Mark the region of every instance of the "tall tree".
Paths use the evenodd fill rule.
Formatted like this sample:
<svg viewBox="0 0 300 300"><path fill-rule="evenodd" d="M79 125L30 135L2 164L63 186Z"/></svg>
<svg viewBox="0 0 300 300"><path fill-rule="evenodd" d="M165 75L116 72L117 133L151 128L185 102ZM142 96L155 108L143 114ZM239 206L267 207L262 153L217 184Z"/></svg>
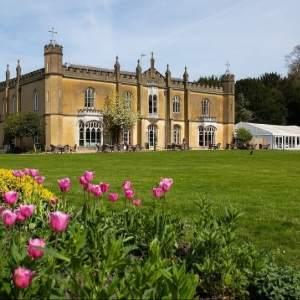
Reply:
<svg viewBox="0 0 300 300"><path fill-rule="evenodd" d="M220 86L221 84L221 78L218 76L213 75L211 76L206 76L204 77L200 76L198 80L196 82L203 85L216 86Z"/></svg>
<svg viewBox="0 0 300 300"><path fill-rule="evenodd" d="M249 100L245 97L243 93L240 93L236 95L235 104L235 123L244 122L251 122L253 116L253 112L252 111L248 109L250 104Z"/></svg>
<svg viewBox="0 0 300 300"><path fill-rule="evenodd" d="M300 78L300 45L298 45L294 47L293 51L289 54L285 56L286 66L288 69L288 74L291 75L296 76L299 80Z"/></svg>
<svg viewBox="0 0 300 300"><path fill-rule="evenodd" d="M115 88L113 88L107 98L106 97L103 113L105 125L106 130L110 131L112 138L113 143L120 143L122 138L121 138L124 131L128 131L133 129L137 122L140 118L140 113L133 110L134 104L134 100L126 97L120 97Z"/></svg>

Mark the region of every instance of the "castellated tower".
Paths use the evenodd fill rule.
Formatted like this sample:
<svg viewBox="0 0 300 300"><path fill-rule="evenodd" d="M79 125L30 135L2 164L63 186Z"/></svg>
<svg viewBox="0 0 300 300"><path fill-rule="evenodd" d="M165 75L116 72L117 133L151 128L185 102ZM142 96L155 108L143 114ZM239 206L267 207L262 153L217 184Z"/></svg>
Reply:
<svg viewBox="0 0 300 300"><path fill-rule="evenodd" d="M59 137L63 131L63 103L62 99L63 91L63 68L62 64L63 54L63 47L57 44L55 40L52 38L49 44L45 45L44 50L45 81L45 119L46 125L45 130L46 144L50 144L51 141L46 139L54 136Z"/></svg>
<svg viewBox="0 0 300 300"><path fill-rule="evenodd" d="M235 88L234 75L230 74L229 70L227 69L225 73L221 78L222 85L224 94L223 113L223 122L227 124L227 128L228 129L224 128L224 136L228 135L227 136L227 140L230 141L232 140L232 134L234 129L235 119Z"/></svg>

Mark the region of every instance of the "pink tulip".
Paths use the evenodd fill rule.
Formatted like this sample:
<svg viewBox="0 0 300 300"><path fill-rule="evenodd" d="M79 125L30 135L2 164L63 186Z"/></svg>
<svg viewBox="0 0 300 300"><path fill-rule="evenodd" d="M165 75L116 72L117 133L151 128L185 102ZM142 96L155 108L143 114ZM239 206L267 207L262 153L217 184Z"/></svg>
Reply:
<svg viewBox="0 0 300 300"><path fill-rule="evenodd" d="M61 192L65 193L68 192L68 191L70 188L71 183L69 178L65 178L65 179L58 180L59 185Z"/></svg>
<svg viewBox="0 0 300 300"><path fill-rule="evenodd" d="M45 248L45 239L32 239L30 238L28 247L27 249L28 253L32 258L36 259L40 257L44 254L44 251L42 250L36 249L35 246L39 246L40 247Z"/></svg>
<svg viewBox="0 0 300 300"><path fill-rule="evenodd" d="M173 183L173 179L171 178L160 178L160 183L165 183L169 185L172 185Z"/></svg>
<svg viewBox="0 0 300 300"><path fill-rule="evenodd" d="M13 170L12 172L13 176L17 177L22 178L24 177L25 173L19 170Z"/></svg>
<svg viewBox="0 0 300 300"><path fill-rule="evenodd" d="M132 182L130 181L123 181L122 186L123 189L126 190L130 189L131 187Z"/></svg>
<svg viewBox="0 0 300 300"><path fill-rule="evenodd" d="M165 192L169 191L171 186L173 183L173 179L169 178L161 178L160 181L160 186L164 192Z"/></svg>
<svg viewBox="0 0 300 300"><path fill-rule="evenodd" d="M116 202L118 198L118 194L116 193L113 193L109 194L109 200L112 202Z"/></svg>
<svg viewBox="0 0 300 300"><path fill-rule="evenodd" d="M135 193L135 191L130 189L129 190L125 190L124 193L126 198L128 199L132 199L134 197Z"/></svg>
<svg viewBox="0 0 300 300"><path fill-rule="evenodd" d="M27 218L25 217L21 214L20 209L15 209L14 212L15 213L17 217L16 216L16 221L21 222L22 222Z"/></svg>
<svg viewBox="0 0 300 300"><path fill-rule="evenodd" d="M7 209L2 212L2 218L5 225L10 227L15 223L17 216L15 213L10 210Z"/></svg>
<svg viewBox="0 0 300 300"><path fill-rule="evenodd" d="M35 180L38 184L42 184L44 182L45 178L46 177L40 176L35 176L34 178Z"/></svg>
<svg viewBox="0 0 300 300"><path fill-rule="evenodd" d="M30 174L28 175L31 175L33 177L37 176L39 174L39 170L37 169L29 169Z"/></svg>
<svg viewBox="0 0 300 300"><path fill-rule="evenodd" d="M90 184L90 188L91 192L95 195L93 196L99 197L103 194L102 193L101 189L99 185L96 185L92 184L91 186Z"/></svg>
<svg viewBox="0 0 300 300"><path fill-rule="evenodd" d="M3 193L4 201L6 204L10 205L14 205L15 203L18 199L18 192L14 191L8 191L10 192L5 192Z"/></svg>
<svg viewBox="0 0 300 300"><path fill-rule="evenodd" d="M52 205L55 205L57 203L57 199L55 198L51 198L50 201Z"/></svg>
<svg viewBox="0 0 300 300"><path fill-rule="evenodd" d="M96 172L92 172L86 171L85 170L84 175L85 180L89 182L93 180L94 176L94 173Z"/></svg>
<svg viewBox="0 0 300 300"><path fill-rule="evenodd" d="M87 184L87 182L84 176L82 176L78 178L80 179L79 180L80 184L84 185L86 182Z"/></svg>
<svg viewBox="0 0 300 300"><path fill-rule="evenodd" d="M0 217L5 209L5 207L4 206L0 206Z"/></svg>
<svg viewBox="0 0 300 300"><path fill-rule="evenodd" d="M152 190L154 197L158 198L162 196L163 191L162 188L158 187L159 188L153 188Z"/></svg>
<svg viewBox="0 0 300 300"><path fill-rule="evenodd" d="M25 218L29 218L33 213L35 208L35 205L31 204L29 205L20 205L20 212Z"/></svg>
<svg viewBox="0 0 300 300"><path fill-rule="evenodd" d="M15 286L21 289L23 289L29 286L35 273L36 272L20 267L14 271L13 279Z"/></svg>
<svg viewBox="0 0 300 300"><path fill-rule="evenodd" d="M66 229L68 222L69 218L73 215L71 214L64 214L63 212L57 211L55 212L50 212L49 215L49 220L53 231L58 232L62 232Z"/></svg>
<svg viewBox="0 0 300 300"><path fill-rule="evenodd" d="M25 167L24 172L26 175L30 175L30 169L26 168Z"/></svg>
<svg viewBox="0 0 300 300"><path fill-rule="evenodd" d="M91 190L91 184L90 184L87 182L86 181L83 185L84 190L87 192Z"/></svg>
<svg viewBox="0 0 300 300"><path fill-rule="evenodd" d="M110 186L109 184L104 183L100 183L100 185L99 185L101 189L102 193L106 193L108 190Z"/></svg>
<svg viewBox="0 0 300 300"><path fill-rule="evenodd" d="M135 199L137 200L133 200L133 204L136 206L140 206L142 202L140 199Z"/></svg>

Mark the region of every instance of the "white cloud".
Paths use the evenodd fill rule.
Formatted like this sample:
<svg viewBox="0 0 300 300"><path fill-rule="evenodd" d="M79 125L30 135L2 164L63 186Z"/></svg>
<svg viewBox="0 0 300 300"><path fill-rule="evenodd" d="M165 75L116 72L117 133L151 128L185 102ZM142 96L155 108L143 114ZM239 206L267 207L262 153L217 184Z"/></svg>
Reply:
<svg viewBox="0 0 300 300"><path fill-rule="evenodd" d="M139 1L109 0L103 1L45 0L41 1L1 0L1 10L5 12L0 19L0 39L1 43L0 68L0 81L5 79L6 64L10 63L11 77L13 77L18 58L21 60L22 74L27 73L43 67L43 46L50 41L52 35L48 32L53 27L58 32L55 38L64 48L64 61L80 64L99 66L112 69L118 54L122 70L134 71L142 53L147 54L143 59L143 69L149 68L150 52L154 51L156 69L164 75L168 62L173 77L182 77L186 65L191 79L195 81L199 76L220 75L226 71L225 63L229 60L231 72L235 74L237 79L256 77L268 72L277 72L285 76L284 58L299 42L298 14L300 7L300 2L289 0L266 0L262 1L248 0L189 0Z"/></svg>

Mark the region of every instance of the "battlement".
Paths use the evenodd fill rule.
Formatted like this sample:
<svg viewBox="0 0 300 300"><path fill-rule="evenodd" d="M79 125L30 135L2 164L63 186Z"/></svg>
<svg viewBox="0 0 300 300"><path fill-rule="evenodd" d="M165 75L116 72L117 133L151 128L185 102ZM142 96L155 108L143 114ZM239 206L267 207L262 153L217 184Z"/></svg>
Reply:
<svg viewBox="0 0 300 300"><path fill-rule="evenodd" d="M43 68L20 76L19 83L20 85L43 77L45 73L45 69ZM14 78L9 80L9 87L13 87L16 86L17 82L17 78ZM4 89L6 86L6 81L4 81L0 83L0 89Z"/></svg>

